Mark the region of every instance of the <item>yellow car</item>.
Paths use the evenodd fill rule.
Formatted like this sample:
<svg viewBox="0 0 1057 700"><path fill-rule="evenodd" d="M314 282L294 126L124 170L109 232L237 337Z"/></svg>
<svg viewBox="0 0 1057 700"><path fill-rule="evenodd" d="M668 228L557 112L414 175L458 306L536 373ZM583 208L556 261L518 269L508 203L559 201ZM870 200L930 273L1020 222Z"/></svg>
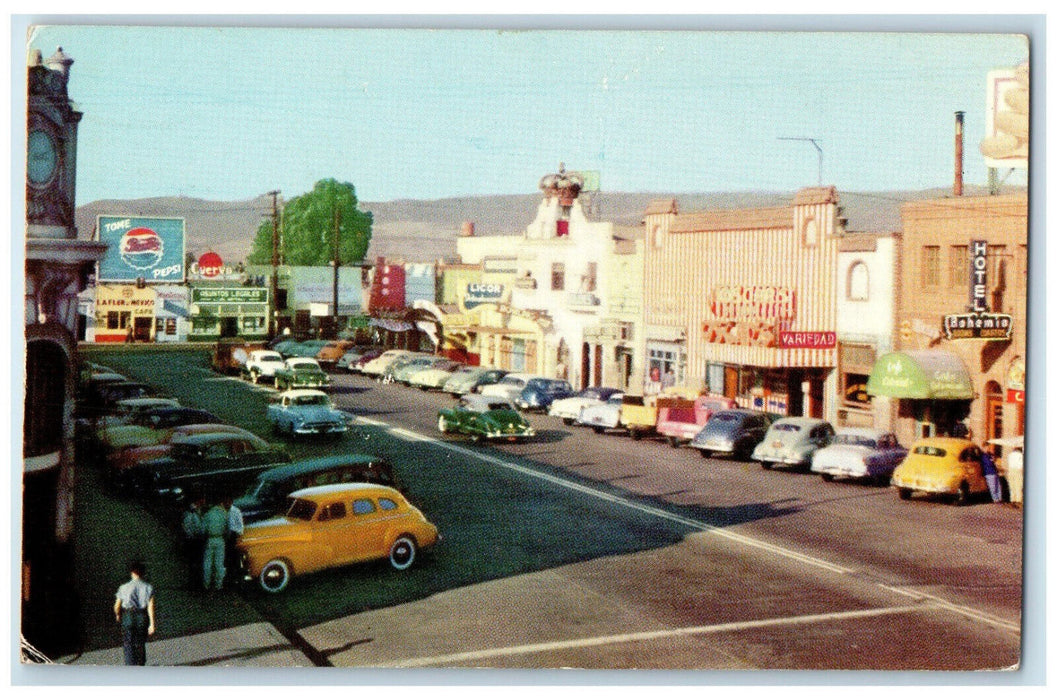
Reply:
<svg viewBox="0 0 1057 700"><path fill-rule="evenodd" d="M298 490L288 495L286 515L247 525L236 545L246 578L256 579L264 591L274 594L284 590L293 576L364 561L387 558L394 569L405 570L415 561L417 551L433 546L439 540L438 529L396 489L375 484L357 483L317 486Z"/></svg>
<svg viewBox="0 0 1057 700"><path fill-rule="evenodd" d="M901 499L909 499L913 492L922 492L931 494L952 495L960 506L967 504L975 494L988 492L988 486L983 474L980 449L969 440L961 438L938 437L923 439L915 443L906 457L892 474L891 483Z"/></svg>

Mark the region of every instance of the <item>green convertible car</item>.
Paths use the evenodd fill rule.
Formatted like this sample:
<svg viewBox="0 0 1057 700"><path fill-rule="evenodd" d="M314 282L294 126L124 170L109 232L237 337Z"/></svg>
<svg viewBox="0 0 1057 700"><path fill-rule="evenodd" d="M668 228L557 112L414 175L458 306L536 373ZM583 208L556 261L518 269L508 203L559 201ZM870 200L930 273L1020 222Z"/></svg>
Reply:
<svg viewBox="0 0 1057 700"><path fill-rule="evenodd" d="M458 400L453 408L439 410L437 426L441 433L462 433L476 441L481 439L517 441L523 438L534 436L536 432L507 399L503 398L473 394L468 394Z"/></svg>

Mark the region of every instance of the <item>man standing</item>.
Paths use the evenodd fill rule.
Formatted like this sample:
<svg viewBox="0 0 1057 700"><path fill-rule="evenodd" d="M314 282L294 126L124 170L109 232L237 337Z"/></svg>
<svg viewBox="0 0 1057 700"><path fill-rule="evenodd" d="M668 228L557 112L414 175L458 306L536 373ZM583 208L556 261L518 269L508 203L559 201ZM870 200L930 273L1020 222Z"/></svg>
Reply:
<svg viewBox="0 0 1057 700"><path fill-rule="evenodd" d="M145 665L146 658L145 649L147 637L155 633L154 590L152 585L144 581L145 567L141 562L135 562L130 567L131 579L120 586L117 591L113 608L116 620L122 625L124 660L126 665Z"/></svg>
<svg viewBox="0 0 1057 700"><path fill-rule="evenodd" d="M238 537L242 535L244 530L244 522L243 515L240 509L235 505L230 497L226 497L223 502L224 507L227 508L228 513L226 551L227 556L226 567L233 570L237 568L238 564L237 559L237 552L235 545Z"/></svg>
<svg viewBox="0 0 1057 700"><path fill-rule="evenodd" d="M205 500L202 496L193 496L190 500L188 507L184 513L181 525L182 529L185 558L189 565L192 590L197 584L203 553L204 530L203 525L203 512Z"/></svg>
<svg viewBox="0 0 1057 700"><path fill-rule="evenodd" d="M992 452L994 448L989 444L985 444L981 452L981 465L983 474L992 498L992 502L999 503L1002 501L1002 490L996 464L994 460Z"/></svg>
<svg viewBox="0 0 1057 700"><path fill-rule="evenodd" d="M205 536L205 543L203 555L203 585L206 590L214 589L221 590L226 572L224 563L225 551L225 537L227 533L228 513L224 507L218 501L209 509L203 518L203 528Z"/></svg>

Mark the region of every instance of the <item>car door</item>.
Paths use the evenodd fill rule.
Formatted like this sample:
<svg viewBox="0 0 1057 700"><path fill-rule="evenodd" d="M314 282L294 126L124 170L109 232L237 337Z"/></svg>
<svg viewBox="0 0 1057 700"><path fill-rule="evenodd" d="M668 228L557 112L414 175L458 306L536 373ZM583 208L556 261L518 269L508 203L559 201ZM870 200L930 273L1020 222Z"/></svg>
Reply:
<svg viewBox="0 0 1057 700"><path fill-rule="evenodd" d="M322 503L315 517L312 550L319 563L319 569L348 563L354 560L353 552L355 548L354 520L350 516L348 506L344 500L336 500Z"/></svg>
<svg viewBox="0 0 1057 700"><path fill-rule="evenodd" d="M387 554L385 538L388 516L385 512L380 510L375 499L363 495L352 498L351 507L349 536L346 545L348 549L349 561L364 561L383 557Z"/></svg>

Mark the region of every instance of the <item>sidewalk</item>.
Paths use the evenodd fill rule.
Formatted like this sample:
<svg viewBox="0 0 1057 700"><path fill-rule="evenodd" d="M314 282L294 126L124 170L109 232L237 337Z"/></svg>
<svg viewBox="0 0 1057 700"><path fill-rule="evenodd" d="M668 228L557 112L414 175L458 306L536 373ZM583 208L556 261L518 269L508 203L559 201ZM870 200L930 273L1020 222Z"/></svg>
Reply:
<svg viewBox="0 0 1057 700"><path fill-rule="evenodd" d="M259 667L313 667L311 660L285 638L270 624L261 622L204 633L147 642L147 666L178 667L182 666ZM74 665L93 665L120 666L124 664L122 647L91 651L76 657L57 659L59 663Z"/></svg>

